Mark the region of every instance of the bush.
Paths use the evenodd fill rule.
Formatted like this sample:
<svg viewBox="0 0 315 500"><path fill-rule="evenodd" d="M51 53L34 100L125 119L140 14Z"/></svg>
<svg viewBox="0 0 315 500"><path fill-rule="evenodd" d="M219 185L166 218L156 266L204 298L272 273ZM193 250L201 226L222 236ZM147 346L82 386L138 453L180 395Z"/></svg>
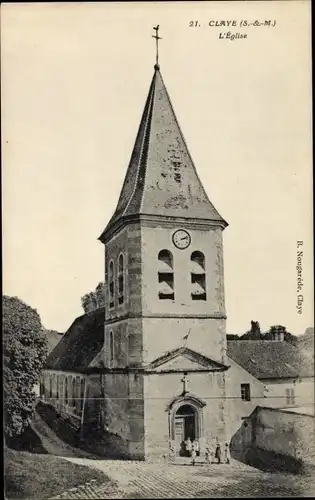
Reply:
<svg viewBox="0 0 315 500"><path fill-rule="evenodd" d="M6 438L21 435L31 420L36 395L33 391L34 384L38 382L39 377L47 352L47 341L38 312L16 297L3 296L3 349L4 355L3 359L4 367L4 433Z"/></svg>

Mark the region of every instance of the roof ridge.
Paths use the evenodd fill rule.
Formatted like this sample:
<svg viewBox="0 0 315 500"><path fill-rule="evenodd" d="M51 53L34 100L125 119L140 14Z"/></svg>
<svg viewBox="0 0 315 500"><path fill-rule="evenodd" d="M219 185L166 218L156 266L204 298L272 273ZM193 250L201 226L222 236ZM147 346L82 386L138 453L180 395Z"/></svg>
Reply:
<svg viewBox="0 0 315 500"><path fill-rule="evenodd" d="M156 76L157 71L156 69L154 75L148 97L149 100L148 105L148 112L144 127L144 129L138 165L136 179L134 184L134 188L128 202L127 203L122 215L125 215L134 196L138 186L139 177L142 164L143 165L144 175L141 193L140 202L140 206L142 209L143 195L143 190L145 182L146 166L147 158L148 144L151 136L147 137L150 132L151 126L151 122L153 106L155 96ZM147 144L145 159L143 156L144 152L144 148ZM143 163L143 159L144 159L145 163Z"/></svg>

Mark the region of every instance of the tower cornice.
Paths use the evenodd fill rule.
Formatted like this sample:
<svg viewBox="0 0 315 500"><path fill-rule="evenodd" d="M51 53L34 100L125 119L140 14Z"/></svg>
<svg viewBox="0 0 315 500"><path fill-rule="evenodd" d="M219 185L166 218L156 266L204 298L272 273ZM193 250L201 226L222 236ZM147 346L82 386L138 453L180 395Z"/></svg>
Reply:
<svg viewBox="0 0 315 500"><path fill-rule="evenodd" d="M225 312L214 312L211 314L203 314L199 313L197 314L193 314L177 313L179 314L171 313L149 314L135 313L129 312L122 315L118 315L110 318L106 318L104 324L106 325L110 325L137 318L156 319L166 318L172 320L188 320L201 319L226 320L227 318Z"/></svg>
<svg viewBox="0 0 315 500"><path fill-rule="evenodd" d="M180 217L162 216L147 214L134 214L119 219L110 227L106 229L98 239L105 244L117 234L125 227L131 224L141 223L143 226L156 227L160 226L174 228L182 225L187 229L196 230L211 230L218 229L224 230L228 225L228 223L222 219L220 220L200 219L188 217Z"/></svg>

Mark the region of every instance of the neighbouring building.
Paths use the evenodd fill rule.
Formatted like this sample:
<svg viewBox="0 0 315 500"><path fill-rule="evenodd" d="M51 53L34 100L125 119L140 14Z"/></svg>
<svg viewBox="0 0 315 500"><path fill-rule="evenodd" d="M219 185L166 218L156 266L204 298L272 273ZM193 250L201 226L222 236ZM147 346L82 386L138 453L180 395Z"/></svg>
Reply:
<svg viewBox="0 0 315 500"><path fill-rule="evenodd" d="M304 355L298 348L283 340L279 340L257 340L229 341L227 344L227 355L265 385L265 397L264 406L279 408L299 408L304 412L314 413L314 365L312 360Z"/></svg>
<svg viewBox="0 0 315 500"><path fill-rule="evenodd" d="M244 419L242 426L233 436L231 444L231 453L233 457L255 467L270 471L283 470L287 472L303 473L307 472L314 475L315 465L315 419L314 415L292 412L290 408L283 409L258 406L248 418Z"/></svg>

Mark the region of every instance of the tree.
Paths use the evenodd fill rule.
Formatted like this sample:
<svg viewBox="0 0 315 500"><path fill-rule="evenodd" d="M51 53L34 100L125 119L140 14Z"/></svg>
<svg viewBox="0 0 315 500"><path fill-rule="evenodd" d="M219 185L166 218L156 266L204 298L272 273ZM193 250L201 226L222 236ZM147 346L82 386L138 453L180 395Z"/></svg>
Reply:
<svg viewBox="0 0 315 500"><path fill-rule="evenodd" d="M38 380L47 352L47 340L46 335L42 327L40 317L36 310L32 308L16 297L3 296L3 349L4 355L3 359L4 367L4 433L7 438L18 436L28 427L31 419L35 400L34 385Z"/></svg>
<svg viewBox="0 0 315 500"><path fill-rule="evenodd" d="M95 309L96 309L96 304L95 295L92 293L94 292L90 292L81 297L81 304L85 313L87 313Z"/></svg>
<svg viewBox="0 0 315 500"><path fill-rule="evenodd" d="M105 283L100 281L95 290L96 301L97 303L97 307L101 307L105 305Z"/></svg>
<svg viewBox="0 0 315 500"><path fill-rule="evenodd" d="M299 337L297 339L297 345L302 353L305 355L309 356L314 357L314 328L312 327L308 327L305 331L305 333Z"/></svg>
<svg viewBox="0 0 315 500"><path fill-rule="evenodd" d="M105 283L100 281L95 290L86 294L82 297L81 298L81 304L85 313L87 313L98 308L103 307L104 307L105 303L105 290L104 292Z"/></svg>
<svg viewBox="0 0 315 500"><path fill-rule="evenodd" d="M226 337L227 341L240 340L239 336L236 334L226 334Z"/></svg>
<svg viewBox="0 0 315 500"><path fill-rule="evenodd" d="M262 338L261 330L260 329L260 325L258 321L255 321L251 320L251 328L249 332L248 330L245 334L240 337L240 340L261 340Z"/></svg>
<svg viewBox="0 0 315 500"><path fill-rule="evenodd" d="M313 339L314 339L314 327L307 327L303 335L306 337Z"/></svg>

